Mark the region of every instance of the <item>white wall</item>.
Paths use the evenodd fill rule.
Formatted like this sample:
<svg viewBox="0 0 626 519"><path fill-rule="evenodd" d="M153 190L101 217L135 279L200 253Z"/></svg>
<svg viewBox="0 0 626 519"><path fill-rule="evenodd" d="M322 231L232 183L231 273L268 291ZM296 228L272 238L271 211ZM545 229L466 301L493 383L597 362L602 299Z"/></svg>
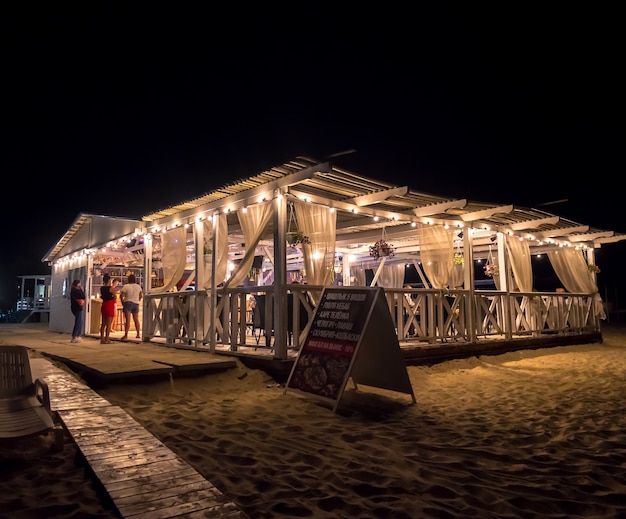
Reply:
<svg viewBox="0 0 626 519"><path fill-rule="evenodd" d="M83 258L61 263L57 266L52 266L51 281L50 316L49 327L50 331L70 334L70 340L74 324L74 316L71 311L70 304L70 292L72 280L68 278L69 271L87 265L87 256L81 256ZM66 285L65 295L64 292L64 281ZM87 316L83 315L84 319Z"/></svg>

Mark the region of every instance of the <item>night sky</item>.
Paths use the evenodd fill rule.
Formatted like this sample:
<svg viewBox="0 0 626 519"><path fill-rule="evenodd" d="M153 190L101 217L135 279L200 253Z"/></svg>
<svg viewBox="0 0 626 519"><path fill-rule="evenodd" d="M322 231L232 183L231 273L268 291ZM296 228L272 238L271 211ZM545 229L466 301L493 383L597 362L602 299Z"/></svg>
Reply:
<svg viewBox="0 0 626 519"><path fill-rule="evenodd" d="M156 7L65 13L58 10L8 13L0 19L2 34L3 108L2 112L3 243L0 253L0 310L14 305L18 276L50 273L41 259L81 212L136 218L304 155L321 160L350 148L358 151L336 162L347 169L433 194L540 208L595 227L626 233L620 178L624 172L623 31L617 26L621 17L606 6L550 7L535 10L437 6L382 10L357 5L327 11L306 7L235 6L234 11ZM624 284L616 258L626 253L625 244L609 244L598 251L601 290Z"/></svg>

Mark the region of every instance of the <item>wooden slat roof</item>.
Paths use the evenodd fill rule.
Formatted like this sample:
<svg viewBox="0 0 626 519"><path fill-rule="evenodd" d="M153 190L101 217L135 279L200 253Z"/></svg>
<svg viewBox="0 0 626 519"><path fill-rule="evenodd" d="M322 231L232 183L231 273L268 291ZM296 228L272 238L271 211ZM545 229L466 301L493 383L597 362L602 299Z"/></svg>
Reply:
<svg viewBox="0 0 626 519"><path fill-rule="evenodd" d="M500 231L535 237L537 247L544 239L566 240L598 248L602 244L626 240L626 234L617 234L613 231L594 228L540 209L459 199L419 191L410 186L400 186L354 173L329 162L323 162L307 157L298 157L291 161L251 177L234 182L189 201L171 206L144 216L143 221L148 225L156 222L164 224L176 217L190 217L199 211L220 211L230 205L236 208L253 202L258 193L267 187L280 188L292 196L335 207L337 211L337 245L356 247L374 243L384 226L389 239L401 241L415 236L416 232L409 222L427 222L488 228L493 232ZM229 220L230 229L239 225L234 214Z"/></svg>
<svg viewBox="0 0 626 519"><path fill-rule="evenodd" d="M288 196L334 207L337 211L337 247L364 251L380 237L382 227L396 248L417 251L416 230L410 222L432 223L483 229L487 241L489 232L512 232L521 236L533 236L531 247L545 247L541 240L549 238L597 248L604 244L626 240L626 235L609 230L594 228L539 209L461 199L421 192L410 186L400 186L381 180L370 178L344 169L329 161L319 161L306 157L298 157L293 160L247 178L238 180L189 200L144 215L138 225L149 229L153 225L167 225L190 221L198 216L231 209L229 216L229 234L234 232L233 241L238 241L236 209L257 202L261 196L271 197L277 188ZM64 249L65 245L92 215L81 214L57 244L52 248L42 261L53 261ZM268 229L266 239L271 239L272 229Z"/></svg>

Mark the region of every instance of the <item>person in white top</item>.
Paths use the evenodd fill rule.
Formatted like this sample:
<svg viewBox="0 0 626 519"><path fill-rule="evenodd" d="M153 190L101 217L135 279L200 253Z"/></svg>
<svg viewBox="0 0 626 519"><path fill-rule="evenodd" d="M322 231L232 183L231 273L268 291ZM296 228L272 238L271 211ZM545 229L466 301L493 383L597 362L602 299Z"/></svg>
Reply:
<svg viewBox="0 0 626 519"><path fill-rule="evenodd" d="M140 285L136 283L136 278L134 274L130 274L128 277L128 282L120 289L120 298L122 302L125 322L125 333L121 340L126 341L129 334L131 315L135 325L136 338L140 338L139 306L143 297L143 293Z"/></svg>

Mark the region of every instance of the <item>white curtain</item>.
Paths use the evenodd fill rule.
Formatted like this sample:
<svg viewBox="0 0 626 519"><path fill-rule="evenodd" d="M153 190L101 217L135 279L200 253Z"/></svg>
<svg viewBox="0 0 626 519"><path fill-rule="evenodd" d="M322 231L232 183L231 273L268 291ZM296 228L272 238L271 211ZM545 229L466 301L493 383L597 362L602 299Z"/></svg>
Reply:
<svg viewBox="0 0 626 519"><path fill-rule="evenodd" d="M405 267L404 263L398 263L394 264L386 264L383 266L381 274L378 279L378 286L381 286L385 288L402 288L404 284Z"/></svg>
<svg viewBox="0 0 626 519"><path fill-rule="evenodd" d="M573 293L585 293L583 294L595 293L594 297L596 304L596 314L601 319L605 319L606 317L601 297L598 292L597 283L593 275L589 270L584 256L581 250L569 247L564 247L553 251L548 251L548 257L557 276L567 291Z"/></svg>
<svg viewBox="0 0 626 519"><path fill-rule="evenodd" d="M442 226L438 225L418 224L418 237L420 250L421 264L424 271L433 288L442 289L448 288L450 280L449 276L454 264L454 240L455 232L450 229L446 229Z"/></svg>
<svg viewBox="0 0 626 519"><path fill-rule="evenodd" d="M532 266L529 243L524 239L521 240L517 237L506 235L506 247L508 251L508 256L516 287L519 292L531 292L533 289L533 281Z"/></svg>
<svg viewBox="0 0 626 519"><path fill-rule="evenodd" d="M302 245L307 283L313 285L330 285L334 273L336 226L336 213L326 206L309 203L293 201L297 221L298 229L309 238L310 243Z"/></svg>
<svg viewBox="0 0 626 519"><path fill-rule="evenodd" d="M238 286L245 279L253 264L256 248L263 233L271 221L273 210L273 201L268 201L247 207L246 210L239 210L237 214L243 234L246 251L242 259L230 278L225 283L224 287L233 286Z"/></svg>
<svg viewBox="0 0 626 519"><path fill-rule="evenodd" d="M464 283L464 264L457 264L455 263L449 273L449 287L452 289L458 288L462 288Z"/></svg>
<svg viewBox="0 0 626 519"><path fill-rule="evenodd" d="M205 279L203 287L210 290L212 283L212 256L216 254L216 286L224 281L227 273L228 255L228 236L227 215L223 213L213 217L215 220L216 244L216 250L212 250L211 254L205 256ZM204 241L206 245L212 248L214 224L209 220L204 220Z"/></svg>
<svg viewBox="0 0 626 519"><path fill-rule="evenodd" d="M163 293L171 290L181 278L186 266L186 229L183 227L178 227L161 233L161 255L163 266L163 275L164 285L160 287L155 287L150 291L154 293Z"/></svg>

